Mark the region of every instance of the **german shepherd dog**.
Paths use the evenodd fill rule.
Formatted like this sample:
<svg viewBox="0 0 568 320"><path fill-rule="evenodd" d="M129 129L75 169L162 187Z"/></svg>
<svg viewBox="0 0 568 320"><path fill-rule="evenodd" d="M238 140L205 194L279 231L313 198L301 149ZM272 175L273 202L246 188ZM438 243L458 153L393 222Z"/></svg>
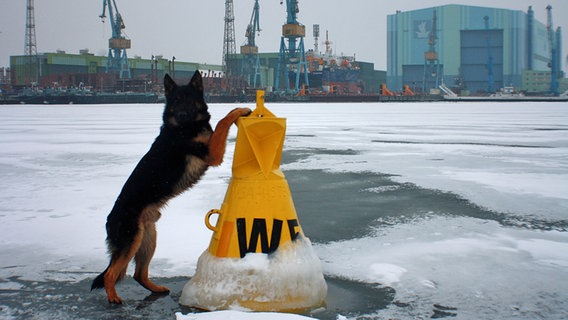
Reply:
<svg viewBox="0 0 568 320"><path fill-rule="evenodd" d="M211 117L204 99L202 78L197 70L187 85L178 86L167 73L164 79L166 103L163 115L163 124L157 137L150 148L137 165L123 187L107 219L106 228L110 263L106 270L93 280L91 289L105 288L109 303L121 304L122 300L115 291L115 284L124 278L130 261L135 260L134 279L144 287L154 293L168 294L170 289L155 284L148 279L148 268L156 246L156 233L155 223L161 217L160 209L172 198L180 194L198 182L209 166L219 166L223 160L229 128L239 117L249 115L252 111L247 108L236 108L218 122L214 132L209 122Z"/></svg>

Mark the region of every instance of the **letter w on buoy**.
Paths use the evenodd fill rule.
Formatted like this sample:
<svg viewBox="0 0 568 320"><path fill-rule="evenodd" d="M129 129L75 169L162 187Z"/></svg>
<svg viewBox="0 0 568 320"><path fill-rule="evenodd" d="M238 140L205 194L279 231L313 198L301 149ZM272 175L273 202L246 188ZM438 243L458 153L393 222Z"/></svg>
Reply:
<svg viewBox="0 0 568 320"><path fill-rule="evenodd" d="M268 238L268 231L266 219L262 218L256 218L253 220L252 229L250 233L250 238L247 245L247 233L246 218L237 218L236 221L237 234L239 246L240 256L242 259L248 252L257 252L257 246L260 239L261 251L262 253L269 254L277 250L280 243L283 221L278 219L273 219L272 229L269 243ZM299 227L298 219L289 219L287 222L291 240L295 241L300 232L295 229Z"/></svg>

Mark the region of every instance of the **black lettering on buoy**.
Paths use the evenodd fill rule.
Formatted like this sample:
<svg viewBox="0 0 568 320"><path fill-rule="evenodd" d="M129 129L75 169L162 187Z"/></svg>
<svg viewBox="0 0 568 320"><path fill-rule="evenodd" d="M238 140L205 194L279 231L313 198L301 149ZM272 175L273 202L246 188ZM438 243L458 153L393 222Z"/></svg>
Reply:
<svg viewBox="0 0 568 320"><path fill-rule="evenodd" d="M247 246L246 218L237 218L236 221L237 232L239 248L241 259L249 252L256 252L259 236L260 238L261 248L261 252L268 254L274 252L278 247L280 242L283 220L274 219L270 244L268 241L268 232L265 219L254 218L251 233L248 245Z"/></svg>
<svg viewBox="0 0 568 320"><path fill-rule="evenodd" d="M299 224L297 219L290 219L288 220L287 221L289 230L291 241L295 241L298 236L300 233L300 231L296 231L296 227L299 227Z"/></svg>

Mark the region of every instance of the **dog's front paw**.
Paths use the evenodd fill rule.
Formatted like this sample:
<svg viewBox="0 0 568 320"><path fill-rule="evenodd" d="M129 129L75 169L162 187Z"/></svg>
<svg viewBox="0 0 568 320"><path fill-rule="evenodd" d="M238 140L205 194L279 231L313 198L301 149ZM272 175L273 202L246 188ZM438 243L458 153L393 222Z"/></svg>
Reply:
<svg viewBox="0 0 568 320"><path fill-rule="evenodd" d="M247 116L251 114L252 112L253 111L249 108L237 108L232 111L234 111L240 115L238 116Z"/></svg>
<svg viewBox="0 0 568 320"><path fill-rule="evenodd" d="M232 110L231 110L226 118L232 123L235 123L238 119L240 117L247 116L252 113L252 110L248 108L236 108Z"/></svg>

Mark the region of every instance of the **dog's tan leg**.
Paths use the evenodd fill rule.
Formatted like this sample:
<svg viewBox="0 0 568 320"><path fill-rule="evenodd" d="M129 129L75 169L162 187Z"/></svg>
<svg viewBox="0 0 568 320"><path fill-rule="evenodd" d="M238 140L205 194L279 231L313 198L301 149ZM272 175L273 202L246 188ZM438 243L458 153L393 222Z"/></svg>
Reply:
<svg viewBox="0 0 568 320"><path fill-rule="evenodd" d="M128 263L121 271L117 280L117 282L119 282L123 280L125 278L128 266Z"/></svg>
<svg viewBox="0 0 568 320"><path fill-rule="evenodd" d="M248 115L252 111L248 108L237 108L232 110L229 114L219 121L214 131L209 140L209 154L207 162L210 166L218 166L222 163L225 151L227 138L229 131L231 125L236 122L239 117Z"/></svg>
<svg viewBox="0 0 568 320"><path fill-rule="evenodd" d="M165 293L170 292L168 288L163 286L159 286L153 283L149 279L148 268L156 247L156 240L157 234L154 222L145 222L144 235L140 247L136 253L135 258L136 268L134 276L134 279L138 282L145 288L155 293Z"/></svg>
<svg viewBox="0 0 568 320"><path fill-rule="evenodd" d="M131 247L117 256L113 256L109 267L104 277L104 285L107 295L108 300L110 303L121 304L122 300L118 295L116 291L115 286L118 280L124 277L129 263L132 259L140 246L143 236L143 229L140 227L138 232L133 241Z"/></svg>

